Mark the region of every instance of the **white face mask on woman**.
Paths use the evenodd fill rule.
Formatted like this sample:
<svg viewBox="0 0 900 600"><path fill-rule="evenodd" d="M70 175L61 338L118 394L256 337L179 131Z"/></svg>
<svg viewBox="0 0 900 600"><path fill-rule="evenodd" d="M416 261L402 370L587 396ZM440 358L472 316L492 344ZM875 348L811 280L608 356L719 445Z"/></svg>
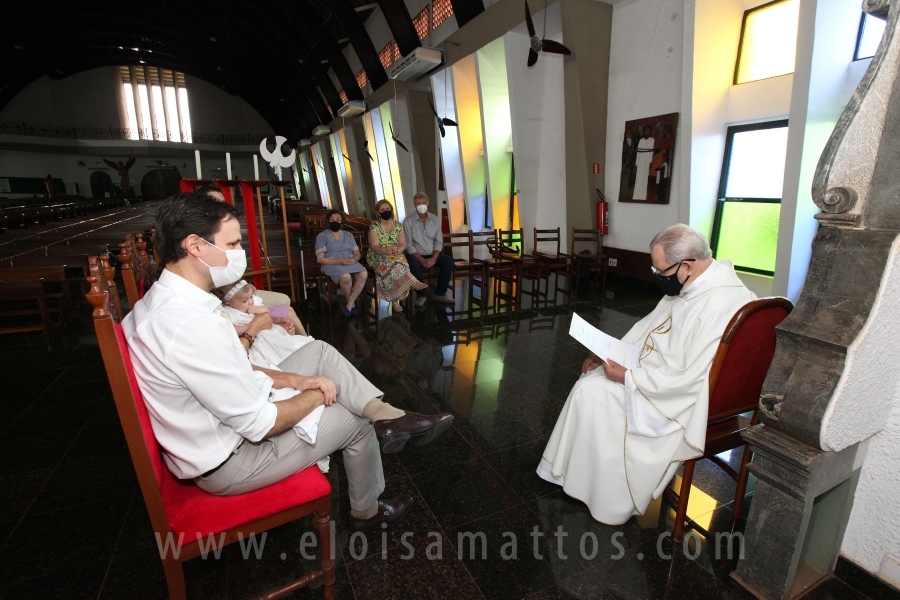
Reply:
<svg viewBox="0 0 900 600"><path fill-rule="evenodd" d="M244 250L240 249L223 250L205 239L200 238L210 246L226 254L227 264L222 267L214 267L209 265L204 261L198 257L199 261L209 268L210 276L215 287L220 287L234 283L242 278L247 266L246 256Z"/></svg>

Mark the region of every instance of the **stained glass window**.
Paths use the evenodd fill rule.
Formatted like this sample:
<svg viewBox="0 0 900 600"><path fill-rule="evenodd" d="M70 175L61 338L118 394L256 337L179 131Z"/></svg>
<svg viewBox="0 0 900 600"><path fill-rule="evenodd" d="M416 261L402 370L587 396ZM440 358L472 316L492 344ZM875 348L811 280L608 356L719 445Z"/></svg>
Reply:
<svg viewBox="0 0 900 600"><path fill-rule="evenodd" d="M758 274L774 274L787 141L787 120L748 125L729 127L726 138L726 148L711 244L716 258L731 260L737 269Z"/></svg>
<svg viewBox="0 0 900 600"><path fill-rule="evenodd" d="M794 72L799 10L799 0L776 0L756 8L745 11L743 21L734 80L734 85L787 74Z"/></svg>

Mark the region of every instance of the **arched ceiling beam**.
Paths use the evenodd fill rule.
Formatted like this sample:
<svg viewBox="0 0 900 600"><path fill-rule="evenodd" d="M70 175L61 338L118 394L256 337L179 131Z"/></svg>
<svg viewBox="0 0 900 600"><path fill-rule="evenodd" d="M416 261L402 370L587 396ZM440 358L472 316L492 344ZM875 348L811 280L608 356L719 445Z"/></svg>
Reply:
<svg viewBox="0 0 900 600"><path fill-rule="evenodd" d="M406 56L422 45L410 15L403 0L378 0L378 4L382 11L389 27L399 48L401 55Z"/></svg>
<svg viewBox="0 0 900 600"><path fill-rule="evenodd" d="M451 0L458 26L460 28L479 15L485 10L482 0Z"/></svg>
<svg viewBox="0 0 900 600"><path fill-rule="evenodd" d="M361 63L373 90L378 89L388 81L387 75L372 41L368 34L362 21L349 0L333 0L332 7L336 18L346 32L355 52Z"/></svg>

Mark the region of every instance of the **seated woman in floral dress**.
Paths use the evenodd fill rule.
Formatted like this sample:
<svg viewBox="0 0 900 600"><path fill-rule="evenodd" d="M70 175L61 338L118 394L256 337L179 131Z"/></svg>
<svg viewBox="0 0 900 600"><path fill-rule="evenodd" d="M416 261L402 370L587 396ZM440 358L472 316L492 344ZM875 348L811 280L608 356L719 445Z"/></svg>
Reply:
<svg viewBox="0 0 900 600"><path fill-rule="evenodd" d="M392 303L395 313L404 310L399 302L408 296L410 289L419 290L426 288L427 284L420 282L411 274L404 252L406 245L402 224L394 218L392 205L387 200L380 200L375 207L376 218L372 223L369 232L369 249L367 255L367 262L374 270L379 288L380 297Z"/></svg>
<svg viewBox="0 0 900 600"><path fill-rule="evenodd" d="M343 214L336 210L331 210L326 215L326 221L328 229L318 234L315 244L315 249L317 261L321 266L321 272L330 278L341 287L347 304L341 308L342 313L348 317L359 313L354 303L363 289L368 275L364 266L360 263L361 253L355 239L351 233L342 229L343 223Z"/></svg>

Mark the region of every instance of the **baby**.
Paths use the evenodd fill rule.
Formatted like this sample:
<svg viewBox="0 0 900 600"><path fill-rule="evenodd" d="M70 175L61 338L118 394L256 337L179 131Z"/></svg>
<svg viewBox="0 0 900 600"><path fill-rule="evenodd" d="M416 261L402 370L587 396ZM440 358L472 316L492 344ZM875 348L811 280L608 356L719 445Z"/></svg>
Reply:
<svg viewBox="0 0 900 600"><path fill-rule="evenodd" d="M238 333L244 332L257 313L269 312L277 326L259 332L248 352L251 363L260 367L269 368L275 367L299 348L314 340L305 331L295 312L288 306L267 308L263 305L260 297L253 295L257 288L242 280L234 284L220 288L223 304L223 315L231 321ZM279 309L284 310L283 314L279 313Z"/></svg>
<svg viewBox="0 0 900 600"><path fill-rule="evenodd" d="M295 312L288 306L277 306L266 309L259 296L253 295L257 288L242 280L217 290L223 302L223 315L231 321L238 333L244 332L256 314L268 311L273 318L273 325L270 329L260 331L247 353L251 364L265 368L278 370L278 365L299 348L313 340L305 331ZM318 407L293 427L298 437L311 444L315 444L318 424L325 407L323 405ZM297 389L288 388L274 389L270 387L268 400L276 402L288 399L300 393ZM271 379L262 372L254 371L254 376L271 386ZM318 462L321 471L328 473L328 456Z"/></svg>
<svg viewBox="0 0 900 600"><path fill-rule="evenodd" d="M289 306L264 307L261 296L255 295L256 287L242 280L231 285L225 286L216 290L225 305L242 312L254 315L268 311L277 324L281 324L290 334L303 336L307 335L303 326L293 308ZM237 331L241 333L247 328L244 326Z"/></svg>

